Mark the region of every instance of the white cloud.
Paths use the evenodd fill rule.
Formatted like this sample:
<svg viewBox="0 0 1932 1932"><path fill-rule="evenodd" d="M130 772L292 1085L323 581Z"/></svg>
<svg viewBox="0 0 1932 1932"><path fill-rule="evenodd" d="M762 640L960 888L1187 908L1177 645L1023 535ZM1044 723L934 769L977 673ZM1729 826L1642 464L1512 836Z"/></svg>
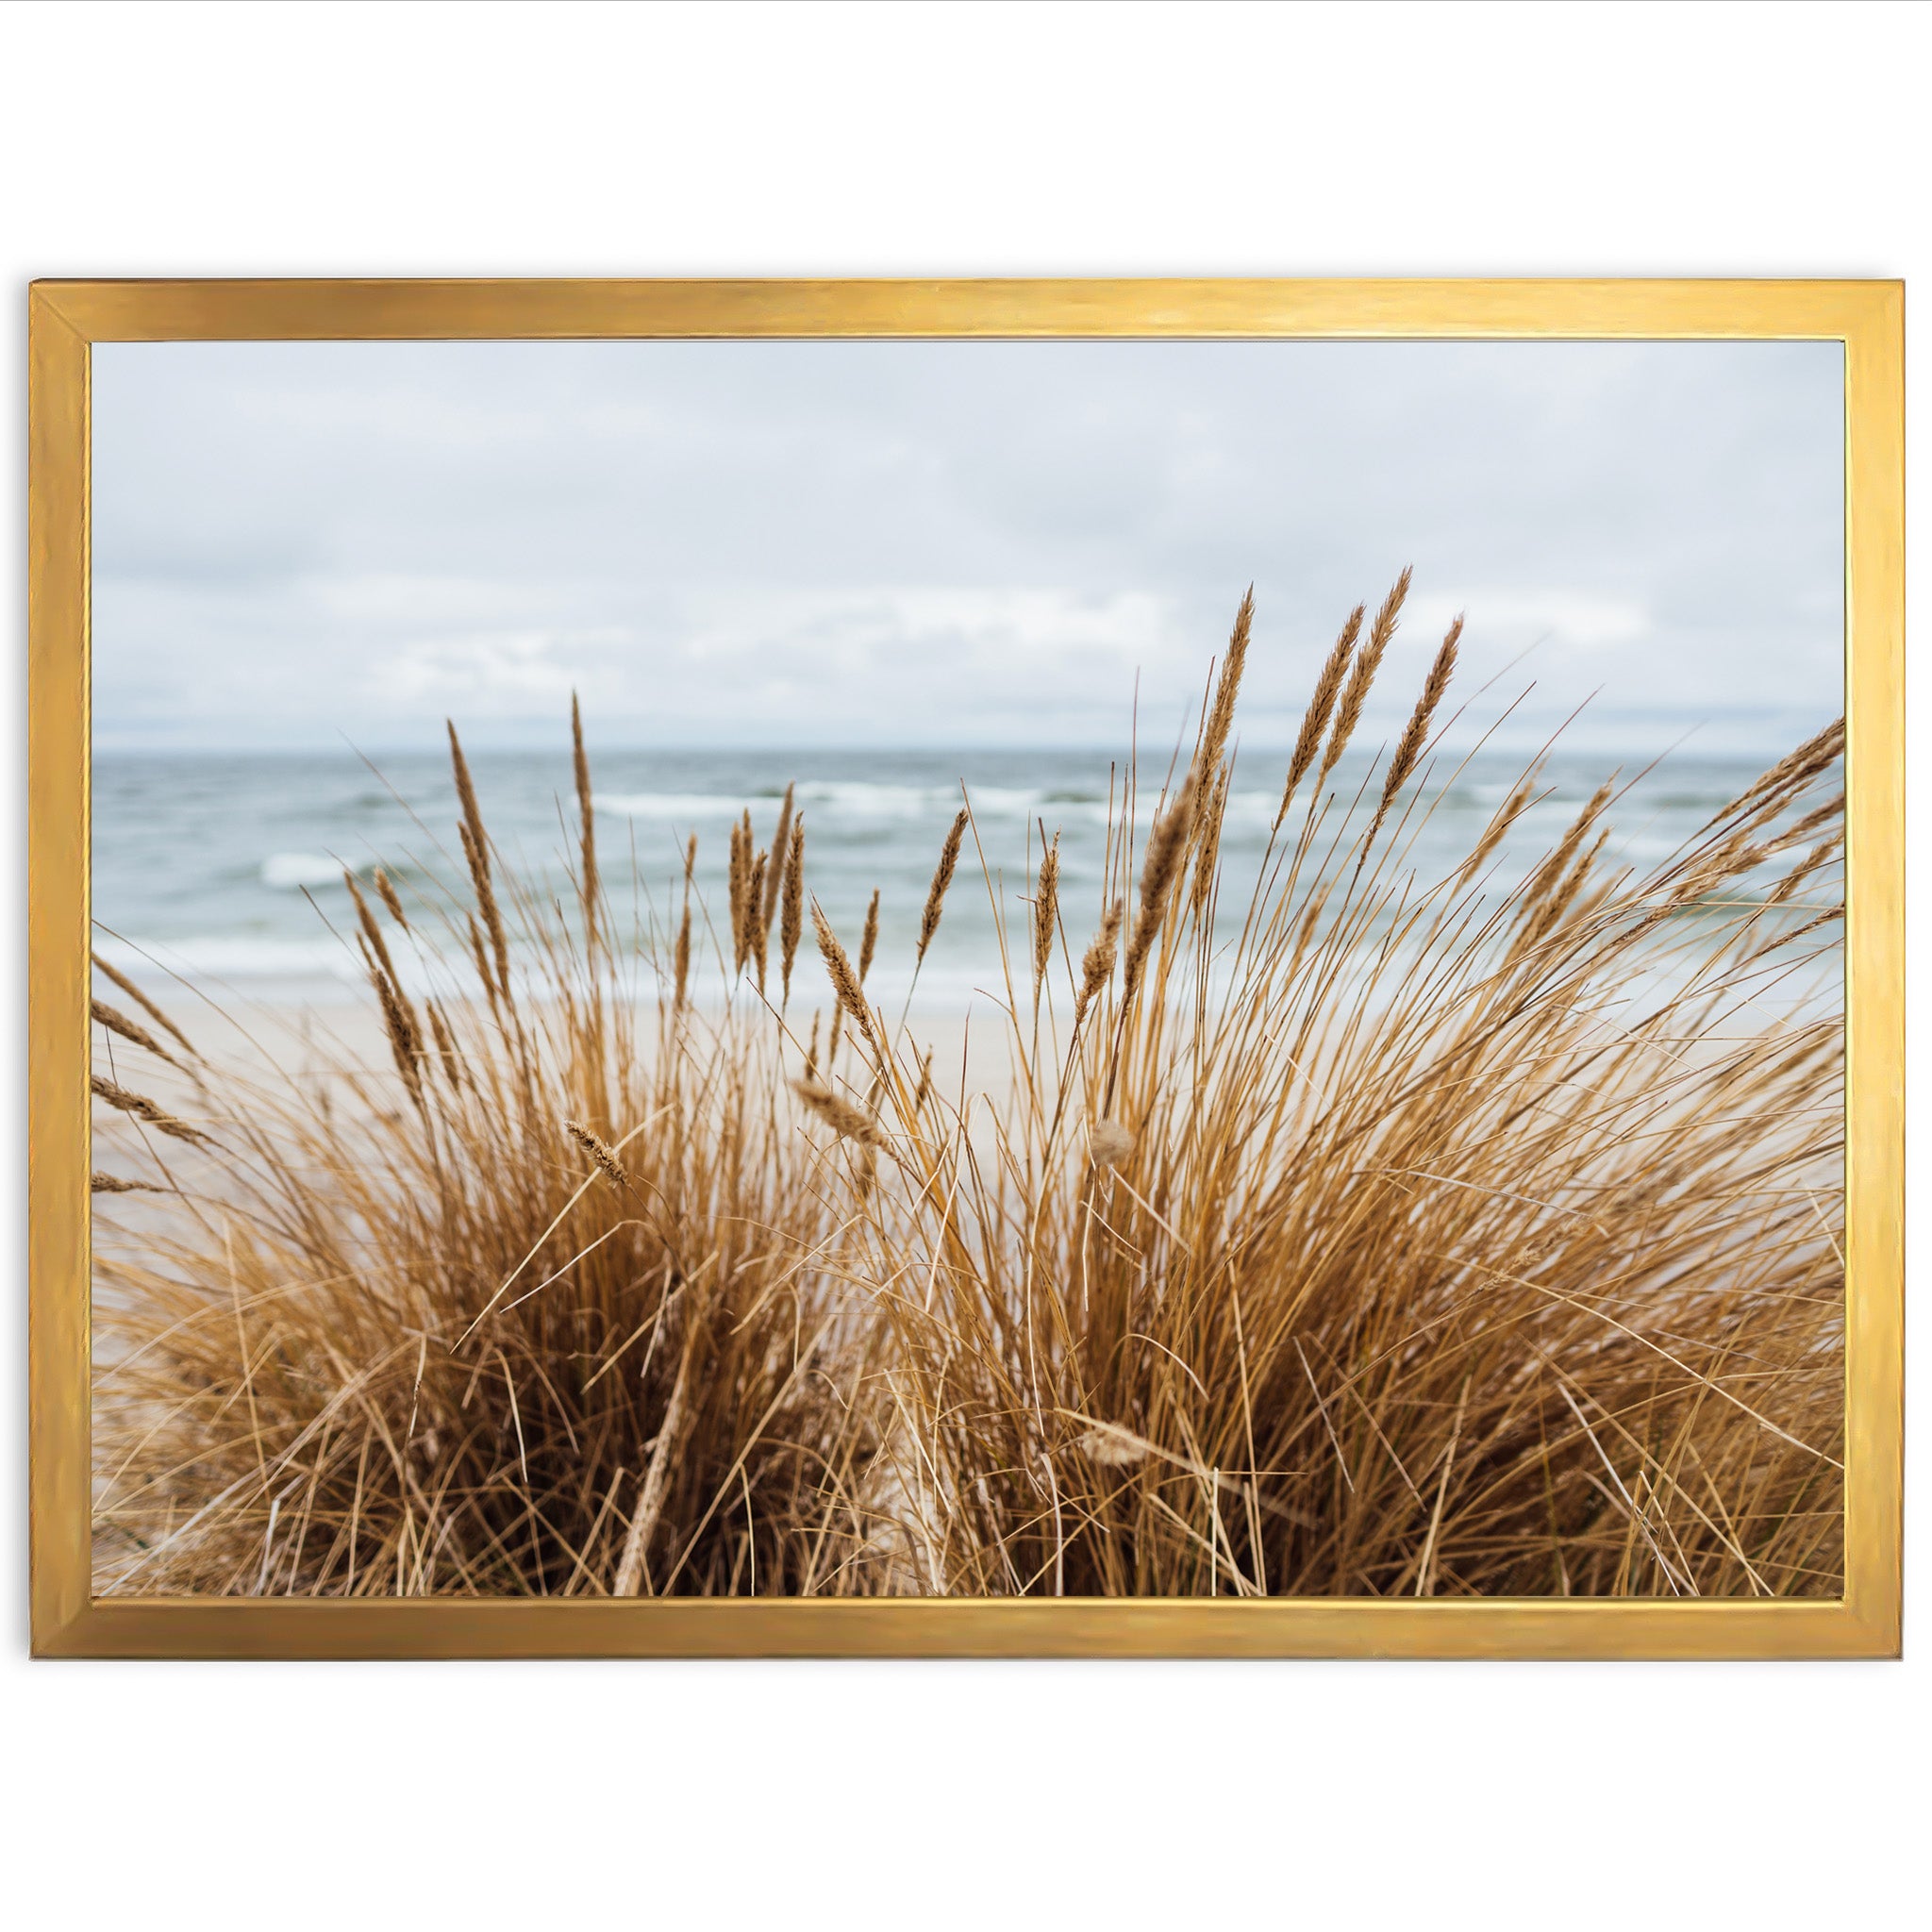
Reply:
<svg viewBox="0 0 1932 1932"><path fill-rule="evenodd" d="M572 690L588 681L589 667L583 654L587 644L612 641L613 634L590 639L538 630L475 634L403 641L373 664L368 679L371 696L377 705L397 705L420 713L425 708L452 712L475 709L491 716L534 705L567 706Z"/></svg>
<svg viewBox="0 0 1932 1932"><path fill-rule="evenodd" d="M859 669L909 649L940 645L991 656L1070 654L1128 670L1162 658L1181 646L1173 599L1143 591L1093 597L1064 588L939 586L909 586L828 591L716 593L696 600L680 650L695 659L744 658L782 649Z"/></svg>
<svg viewBox="0 0 1932 1932"><path fill-rule="evenodd" d="M1655 635L1655 620L1642 602L1578 590L1548 590L1488 586L1451 591L1426 591L1412 598L1407 614L1414 627L1427 631L1442 631L1458 612L1465 615L1472 633L1485 633L1498 640L1528 643L1547 640L1560 649L1586 652L1634 642Z"/></svg>
<svg viewBox="0 0 1932 1932"><path fill-rule="evenodd" d="M1534 737L1598 691L1597 715L1643 744L1758 707L1818 721L1840 708L1841 367L1831 343L706 342L452 344L100 344L94 362L95 722L102 742L430 742L447 712L500 743L551 729L572 686L583 688L608 742L1118 742L1138 693L1142 731L1167 739L1193 702L1243 588L1255 581L1259 610L1241 729L1250 744L1293 735L1314 669L1345 611L1413 562L1417 590L1364 728L1405 713L1434 637L1465 608L1464 692L1523 658L1505 694L1535 681L1511 727Z"/></svg>

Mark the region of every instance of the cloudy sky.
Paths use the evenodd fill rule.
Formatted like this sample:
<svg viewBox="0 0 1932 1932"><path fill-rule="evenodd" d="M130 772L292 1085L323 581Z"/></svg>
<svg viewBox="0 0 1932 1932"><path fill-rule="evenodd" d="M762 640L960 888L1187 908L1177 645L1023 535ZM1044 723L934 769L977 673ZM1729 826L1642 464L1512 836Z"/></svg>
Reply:
<svg viewBox="0 0 1932 1932"><path fill-rule="evenodd" d="M823 342L103 344L94 349L94 709L98 746L402 746L434 741L447 714L475 744L551 743L575 686L603 744L1115 744L1124 736L1137 684L1144 732L1170 740L1251 579L1259 609L1242 735L1253 745L1292 738L1311 674L1343 615L1413 562L1416 589L1374 724L1386 729L1452 614L1468 611L1462 694L1495 676L1472 716L1528 690L1506 734L1513 745L1588 701L1574 742L1647 753L1683 738L1710 752L1775 752L1841 708L1841 364L1836 344Z"/></svg>

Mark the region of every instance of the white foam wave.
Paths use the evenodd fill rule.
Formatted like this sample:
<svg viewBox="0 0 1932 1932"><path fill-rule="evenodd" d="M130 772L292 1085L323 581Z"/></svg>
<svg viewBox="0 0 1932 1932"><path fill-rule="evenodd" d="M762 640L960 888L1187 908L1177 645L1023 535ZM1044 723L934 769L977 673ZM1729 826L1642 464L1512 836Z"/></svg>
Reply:
<svg viewBox="0 0 1932 1932"><path fill-rule="evenodd" d="M343 869L341 862L323 853L274 853L263 860L260 869L261 883L273 889L290 891L339 884Z"/></svg>
<svg viewBox="0 0 1932 1932"><path fill-rule="evenodd" d="M822 824L870 824L920 817L949 817L962 803L959 786L902 784L869 781L809 780L798 783L793 793L797 806ZM596 793L592 800L597 810L615 817L679 821L737 817L747 809L759 824L775 817L779 801L773 795L642 791ZM980 820L1045 818L1050 824L1107 821L1108 806L1105 797L1064 796L1046 787L968 786L963 795Z"/></svg>
<svg viewBox="0 0 1932 1932"><path fill-rule="evenodd" d="M365 976L360 964L339 940L326 936L313 940L277 939L253 936L206 935L169 941L121 941L99 937L94 945L102 958L139 980L151 982L175 976L193 978L269 978L359 980Z"/></svg>
<svg viewBox="0 0 1932 1932"><path fill-rule="evenodd" d="M94 950L107 961L143 986L158 990L181 983L248 988L272 1000L286 996L334 999L338 991L367 993L368 974L360 959L339 939L325 933L313 939L208 934L167 940L96 938ZM446 991L448 975L406 945L396 945L391 952L403 989L414 997Z"/></svg>
<svg viewBox="0 0 1932 1932"><path fill-rule="evenodd" d="M807 781L796 787L800 805L828 808L835 816L894 817L917 812L955 797L953 788L878 783L870 781Z"/></svg>
<svg viewBox="0 0 1932 1932"><path fill-rule="evenodd" d="M684 820L711 817L737 817L747 808L758 813L776 807L774 801L737 795L676 792L641 792L638 793L594 793L592 801L595 810L616 817Z"/></svg>

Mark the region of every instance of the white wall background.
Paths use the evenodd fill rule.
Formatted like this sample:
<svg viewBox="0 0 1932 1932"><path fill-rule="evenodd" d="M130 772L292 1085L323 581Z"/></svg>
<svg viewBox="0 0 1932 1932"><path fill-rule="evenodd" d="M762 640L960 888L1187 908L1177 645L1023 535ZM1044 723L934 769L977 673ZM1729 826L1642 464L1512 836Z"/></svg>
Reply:
<svg viewBox="0 0 1932 1932"><path fill-rule="evenodd" d="M1924 357L1932 285L1923 105L1928 15L1917 8L1848 6L1256 7L12 6L0 14L0 228L8 441L25 447L25 282L35 275L1070 273L1874 275L1915 279L1912 355ZM19 1183L8 1193L8 1424L0 1431L0 1547L9 1576L0 1695L0 1887L25 1925L493 1926L516 1924L1274 1924L1774 1927L1910 1919L1924 1896L1924 1815L1905 1789L1928 1735L1924 1657L1897 1666L121 1665L25 1662L23 1237ZM5 609L22 663L24 465L6 466ZM0 856L13 906L25 901L23 729L15 717ZM18 1059L6 1119L10 1173L25 1172ZM25 942L0 955L21 1039ZM1923 1380L1913 1496L1924 1491Z"/></svg>

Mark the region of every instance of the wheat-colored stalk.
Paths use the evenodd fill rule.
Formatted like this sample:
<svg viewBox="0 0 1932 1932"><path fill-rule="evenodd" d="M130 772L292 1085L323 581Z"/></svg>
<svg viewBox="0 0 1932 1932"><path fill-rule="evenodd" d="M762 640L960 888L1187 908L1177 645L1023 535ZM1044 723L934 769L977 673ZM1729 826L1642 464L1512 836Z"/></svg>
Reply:
<svg viewBox="0 0 1932 1932"><path fill-rule="evenodd" d="M957 815L944 841L922 914L914 965L921 963L939 927L945 897L953 879L969 817L968 811L962 808Z"/></svg>
<svg viewBox="0 0 1932 1932"><path fill-rule="evenodd" d="M445 720L450 747L454 779L457 787L461 822L469 831L479 855L478 862L487 866L487 837L470 770L453 720Z"/></svg>
<svg viewBox="0 0 1932 1932"><path fill-rule="evenodd" d="M831 1089L819 1082L802 1080L793 1083L794 1091L810 1112L828 1125L840 1136L870 1148L884 1148L887 1143L875 1119Z"/></svg>
<svg viewBox="0 0 1932 1932"><path fill-rule="evenodd" d="M840 1009L852 1019L866 1041L876 1049L879 1044L860 980L816 898L810 907L817 940Z"/></svg>
<svg viewBox="0 0 1932 1932"><path fill-rule="evenodd" d="M1430 724L1453 676L1464 621L1459 613L1452 622L1433 661L1423 689L1389 766L1381 797L1381 811L1385 813L1415 768L1426 741Z"/></svg>
<svg viewBox="0 0 1932 1932"><path fill-rule="evenodd" d="M577 695L573 690L571 702L574 778L580 817L579 888L587 948L595 947L598 930L599 874L595 842L594 811L591 778Z"/></svg>
<svg viewBox="0 0 1932 1932"><path fill-rule="evenodd" d="M344 869L343 882L357 915L361 933L374 958L374 969L399 984L399 978L384 937L353 873Z"/></svg>
<svg viewBox="0 0 1932 1932"><path fill-rule="evenodd" d="M1557 846L1545 858L1531 875L1524 891L1524 902L1526 909L1540 908L1567 875L1579 846L1609 801L1615 786L1608 779L1599 786L1569 825Z"/></svg>
<svg viewBox="0 0 1932 1932"><path fill-rule="evenodd" d="M879 929L880 897L878 889L874 889L871 896L863 926L858 970L859 984L864 985L874 957Z"/></svg>
<svg viewBox="0 0 1932 1932"><path fill-rule="evenodd" d="M791 823L788 842L782 894L781 931L781 960L783 1001L788 1005L794 961L802 935L804 890L803 884L805 826L802 816Z"/></svg>
<svg viewBox="0 0 1932 1932"><path fill-rule="evenodd" d="M1609 836L1607 828L1600 831L1591 846L1579 852L1567 871L1537 907L1525 928L1523 943L1525 949L1536 945L1557 927L1576 908L1585 884Z"/></svg>
<svg viewBox="0 0 1932 1932"><path fill-rule="evenodd" d="M1125 957L1123 999L1130 1002L1139 986L1145 962L1163 920L1168 900L1180 869L1191 823L1199 774L1191 766L1168 810L1158 817L1148 837L1140 885L1140 898Z"/></svg>
<svg viewBox="0 0 1932 1932"><path fill-rule="evenodd" d="M1116 960L1119 936L1124 913L1124 899L1116 898L1104 915L1098 931L1083 956L1081 984L1076 995L1074 1017L1077 1024L1092 1001L1110 979Z"/></svg>
<svg viewBox="0 0 1932 1932"><path fill-rule="evenodd" d="M208 1135L167 1112L152 1100L135 1093L97 1074L92 1076L91 1085L92 1093L110 1107L138 1118L161 1133L205 1148L212 1144Z"/></svg>
<svg viewBox="0 0 1932 1932"><path fill-rule="evenodd" d="M1057 831L1052 841L1043 852L1038 877L1032 913L1033 997L1038 1001L1051 959L1053 942L1057 928L1059 866L1059 835Z"/></svg>
<svg viewBox="0 0 1932 1932"><path fill-rule="evenodd" d="M1198 761L1200 768L1212 776L1218 773L1231 731L1250 642L1255 606L1254 588L1250 584L1240 604L1208 715Z"/></svg>
<svg viewBox="0 0 1932 1932"><path fill-rule="evenodd" d="M423 1041L412 1012L389 974L378 970L372 974L393 1062L414 1104L421 1109L426 1105L421 1078L421 1064L424 1055Z"/></svg>
<svg viewBox="0 0 1932 1932"><path fill-rule="evenodd" d="M1843 823L1846 803L1846 794L1841 791L1804 815L1786 830L1766 841L1764 849L1768 856L1783 852L1812 840L1822 827Z"/></svg>
<svg viewBox="0 0 1932 1932"><path fill-rule="evenodd" d="M90 955L93 968L137 1005L192 1057L196 1053L192 1044L174 1021L128 977L106 961L96 952Z"/></svg>
<svg viewBox="0 0 1932 1932"><path fill-rule="evenodd" d="M439 1058L448 1084L453 1091L459 1091L463 1084L461 1059L454 1037L436 1001L430 998L425 1002Z"/></svg>
<svg viewBox="0 0 1932 1932"><path fill-rule="evenodd" d="M1459 888L1466 885L1503 841L1516 822L1534 801L1542 766L1540 759L1517 783L1502 806L1498 808L1457 874L1455 883Z"/></svg>
<svg viewBox="0 0 1932 1932"><path fill-rule="evenodd" d="M486 990L492 990L508 1006L513 1005L506 928L494 889L485 834L471 778L453 724L449 732L463 817L458 828L459 841L470 874L483 926L489 937L495 973L481 969Z"/></svg>
<svg viewBox="0 0 1932 1932"><path fill-rule="evenodd" d="M745 898L746 951L748 961L754 966L760 993L764 991L769 948L769 934L765 915L767 873L772 869L772 856L762 850L754 853L746 877Z"/></svg>
<svg viewBox="0 0 1932 1932"><path fill-rule="evenodd" d="M1819 841L1774 888L1767 898L1767 905L1779 906L1788 902L1837 854L1843 842L1841 835ZM1843 795L1840 794L1840 810Z"/></svg>
<svg viewBox="0 0 1932 1932"><path fill-rule="evenodd" d="M771 851L772 864L766 878L762 907L762 920L767 932L775 929L780 914L780 895L784 881L787 858L790 852L795 784L788 783L783 798Z"/></svg>
<svg viewBox="0 0 1932 1932"><path fill-rule="evenodd" d="M748 813L732 826L727 885L730 924L733 944L733 970L741 973L748 958L748 923L749 877L752 856L752 836Z"/></svg>
<svg viewBox="0 0 1932 1932"><path fill-rule="evenodd" d="M1219 876L1220 843L1224 824L1233 774L1232 765L1224 765L1215 779L1209 803L1200 811L1190 900L1191 918L1203 926L1210 920L1210 903Z"/></svg>
<svg viewBox="0 0 1932 1932"><path fill-rule="evenodd" d="M1150 1452L1146 1443L1117 1428L1096 1426L1086 1431L1075 1440L1074 1446L1077 1453L1105 1467L1128 1467L1144 1460Z"/></svg>
<svg viewBox="0 0 1932 1932"><path fill-rule="evenodd" d="M489 999L493 1006L498 995L481 929L474 914L465 914L465 930L472 962ZM467 839L466 828L463 835Z"/></svg>
<svg viewBox="0 0 1932 1932"><path fill-rule="evenodd" d="M91 1014L94 1023L169 1063L177 1066L181 1064L143 1028L117 1009L95 998L91 1001Z"/></svg>
<svg viewBox="0 0 1932 1932"><path fill-rule="evenodd" d="M1781 802L1842 756L1845 741L1845 722L1841 716L1788 754L1705 824L1705 831L1742 813L1751 818Z"/></svg>
<svg viewBox="0 0 1932 1932"><path fill-rule="evenodd" d="M382 903L399 927L408 930L408 922L392 879L385 869L378 867L374 872L374 884Z"/></svg>
<svg viewBox="0 0 1932 1932"><path fill-rule="evenodd" d="M652 1447L636 1510L630 1523L612 1585L612 1595L630 1598L640 1593L648 1547L660 1518L672 1471L683 1448L692 1364L700 1327L693 1322L689 1327L673 1390Z"/></svg>
<svg viewBox="0 0 1932 1932"><path fill-rule="evenodd" d="M681 1009L687 1005L691 949L691 912L688 899L684 905L674 948L674 1009Z"/></svg>
<svg viewBox="0 0 1932 1932"><path fill-rule="evenodd" d="M1374 618L1368 640L1356 658L1342 696L1335 725L1323 759L1318 785L1326 781L1356 732L1368 695L1396 628L1411 580L1411 568L1406 566Z"/></svg>
<svg viewBox="0 0 1932 1932"><path fill-rule="evenodd" d="M591 1158L613 1187L622 1191L634 1194L636 1191L632 1176L611 1147L591 1129L577 1121L567 1119L562 1123L566 1132Z"/></svg>
<svg viewBox="0 0 1932 1932"><path fill-rule="evenodd" d="M471 876L485 931L489 934L495 969L494 989L508 1007L515 1004L509 971L507 933L493 886L486 832L470 771L453 721L446 721L454 772L461 813L459 840ZM492 979L487 971L483 975L488 991Z"/></svg>
<svg viewBox="0 0 1932 1932"><path fill-rule="evenodd" d="M1341 688L1365 615L1365 606L1356 606L1331 648L1319 675L1291 755L1275 824L1279 825L1303 777L1314 763Z"/></svg>

